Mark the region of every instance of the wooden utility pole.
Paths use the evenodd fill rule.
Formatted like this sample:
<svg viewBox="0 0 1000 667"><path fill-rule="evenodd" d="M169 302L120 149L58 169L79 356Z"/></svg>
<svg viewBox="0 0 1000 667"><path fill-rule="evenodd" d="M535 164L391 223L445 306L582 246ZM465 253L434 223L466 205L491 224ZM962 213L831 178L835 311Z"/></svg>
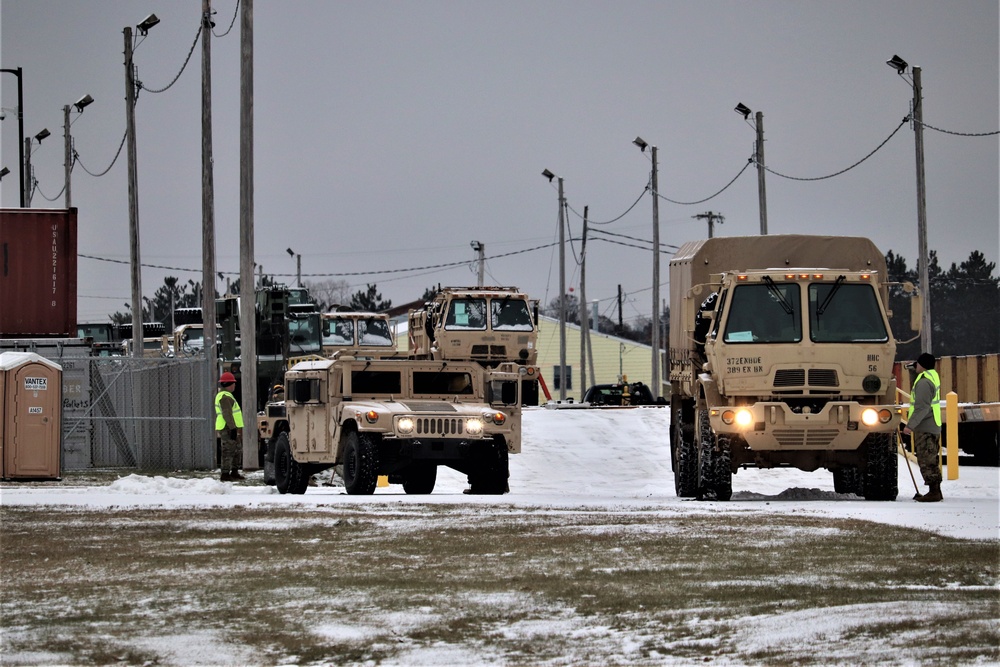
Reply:
<svg viewBox="0 0 1000 667"><path fill-rule="evenodd" d="M588 328L586 293L586 245L587 239L589 206L584 206L583 229L580 262L581 266L580 283L579 306L580 334L580 372L579 377L580 399L582 401L586 392L586 384Z"/></svg>
<svg viewBox="0 0 1000 667"><path fill-rule="evenodd" d="M559 264L560 268L559 283L560 294L559 299L560 369L559 377L560 393L560 401L565 401L567 385L566 360L566 296L565 273L565 220L564 216L565 204L563 178L559 176L558 181L559 205Z"/></svg>
<svg viewBox="0 0 1000 667"><path fill-rule="evenodd" d="M480 288L484 286L485 256L485 245L478 241L472 241L471 246L477 254L478 266L477 284Z"/></svg>
<svg viewBox="0 0 1000 667"><path fill-rule="evenodd" d="M242 0L241 7L240 164L240 318L241 340L241 407L245 416L243 435L243 469L254 469L258 468L255 417L257 410L257 365L254 270L253 151L253 0Z"/></svg>
<svg viewBox="0 0 1000 667"><path fill-rule="evenodd" d="M766 198L765 177L764 144L763 113L759 111L755 113L756 127L756 158L758 174L759 207L760 223L760 235L767 235L767 215Z"/></svg>
<svg viewBox="0 0 1000 667"><path fill-rule="evenodd" d="M657 146L651 146L652 172L652 178L651 183L653 199L652 205L653 209L653 267L651 341L652 360L651 364L652 378L651 386L654 399L662 394L660 379L660 298L659 294L660 278L660 252L658 206L659 197L658 190L658 175Z"/></svg>
<svg viewBox="0 0 1000 667"><path fill-rule="evenodd" d="M138 358L143 356L143 321L142 302L138 207L137 164L135 126L135 85L133 59L132 28L127 26L124 30L125 66L126 72L126 115L129 213L131 276L132 344L132 356Z"/></svg>
<svg viewBox="0 0 1000 667"><path fill-rule="evenodd" d="M695 219L707 220L708 224L708 238L711 239L714 235L714 224L717 220L719 224L724 223L724 216L720 214L715 214L712 210L705 213L692 216Z"/></svg>
<svg viewBox="0 0 1000 667"><path fill-rule="evenodd" d="M211 0L203 0L202 13L202 156L202 311L204 351L207 363L207 411L214 434L214 405L218 370L216 362L218 357L216 329L215 285L216 267L214 215L214 187L211 97Z"/></svg>
<svg viewBox="0 0 1000 667"><path fill-rule="evenodd" d="M912 69L913 85L913 112L915 139L918 228L918 242L920 289L923 293L921 320L921 343L922 351L933 354L932 345L931 310L930 306L931 292L929 281L929 258L927 242L927 226L922 110L922 82L921 78L922 68L914 65Z"/></svg>

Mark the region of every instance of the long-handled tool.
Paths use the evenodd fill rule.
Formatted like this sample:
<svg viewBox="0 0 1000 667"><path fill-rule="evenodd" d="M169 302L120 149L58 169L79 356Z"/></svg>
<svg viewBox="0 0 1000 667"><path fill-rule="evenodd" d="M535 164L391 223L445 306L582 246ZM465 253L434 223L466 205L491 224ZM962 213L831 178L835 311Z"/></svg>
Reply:
<svg viewBox="0 0 1000 667"><path fill-rule="evenodd" d="M899 431L896 431L897 446L905 461L912 481L915 488L915 493L914 500L921 495L910 464L909 458L905 449L902 444L901 437Z"/></svg>

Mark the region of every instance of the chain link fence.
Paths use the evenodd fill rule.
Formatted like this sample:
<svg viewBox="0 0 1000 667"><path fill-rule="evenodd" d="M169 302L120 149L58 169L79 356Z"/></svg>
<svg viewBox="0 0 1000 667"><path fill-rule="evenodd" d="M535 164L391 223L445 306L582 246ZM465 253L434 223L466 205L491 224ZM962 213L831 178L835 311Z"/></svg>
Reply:
<svg viewBox="0 0 1000 667"><path fill-rule="evenodd" d="M214 394L209 372L209 361L203 357L170 358L90 357L90 346L78 343L76 339L21 342L2 341L0 350L34 352L60 365L63 370L62 442L61 470L79 470L93 468L130 468L142 470L177 470L210 469L215 467Z"/></svg>

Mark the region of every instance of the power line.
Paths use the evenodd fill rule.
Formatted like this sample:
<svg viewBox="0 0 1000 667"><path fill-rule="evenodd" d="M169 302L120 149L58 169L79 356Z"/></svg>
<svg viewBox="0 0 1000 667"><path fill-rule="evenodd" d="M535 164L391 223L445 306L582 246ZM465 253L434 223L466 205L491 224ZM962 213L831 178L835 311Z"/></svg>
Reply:
<svg viewBox="0 0 1000 667"><path fill-rule="evenodd" d="M145 90L151 93L160 93L164 92L174 85L183 72L191 57L201 35L203 27L201 23L199 23L199 27L193 42L185 60L177 74L169 84L163 88L159 89L152 89L144 86L142 82L137 79L136 82L137 88Z"/></svg>
<svg viewBox="0 0 1000 667"><path fill-rule="evenodd" d="M94 177L101 177L109 172L116 162L125 143L127 136L127 130L123 135L122 141L121 141L115 156L108 167L100 173L94 173L88 170L79 158L79 154L74 150L74 162L79 163L82 169L88 174Z"/></svg>
<svg viewBox="0 0 1000 667"><path fill-rule="evenodd" d="M212 32L215 37L220 38L227 36L232 29L239 11L240 2L241 1L237 0L235 9L234 10L234 14L230 25L226 32L221 34L216 34L214 30Z"/></svg>
<svg viewBox="0 0 1000 667"><path fill-rule="evenodd" d="M736 175L732 180L716 193L698 201L687 202L677 201L669 198L659 193L656 194L660 198L671 203L679 205L697 205L708 201L716 197L721 194L731 186L745 171L753 162L753 158L751 158Z"/></svg>

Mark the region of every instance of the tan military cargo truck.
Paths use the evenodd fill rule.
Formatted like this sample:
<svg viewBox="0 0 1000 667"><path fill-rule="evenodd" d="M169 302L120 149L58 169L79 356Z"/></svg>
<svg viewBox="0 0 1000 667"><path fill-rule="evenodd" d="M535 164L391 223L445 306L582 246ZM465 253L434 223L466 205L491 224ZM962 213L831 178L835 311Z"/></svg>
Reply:
<svg viewBox="0 0 1000 667"><path fill-rule="evenodd" d="M322 356L331 358L338 352L346 350L356 350L355 356L391 356L397 352L395 342L388 316L383 313L362 312L347 310L321 313Z"/></svg>
<svg viewBox="0 0 1000 667"><path fill-rule="evenodd" d="M515 287L443 287L422 308L409 311L408 319L408 333L409 355L413 359L468 360L477 362L485 367L492 367L504 362L512 362L527 368L521 396L527 405L538 405L537 328L537 305Z"/></svg>
<svg viewBox="0 0 1000 667"><path fill-rule="evenodd" d="M670 343L671 450L676 492L681 497L731 498L733 474L743 467L794 467L808 471L825 468L832 471L836 491L862 494L867 500L894 500L897 495L897 459L894 435L900 420L893 369L896 345L889 326L887 273L884 256L869 239L854 237L779 235L708 239L684 244L670 262ZM911 300L919 314L919 296Z"/></svg>
<svg viewBox="0 0 1000 667"><path fill-rule="evenodd" d="M284 416L274 415L276 437L274 459L276 485L280 493L304 493L311 475L338 465L348 494L373 494L379 475L386 475L390 484L400 483L407 494L429 494L435 486L438 466L447 466L468 475L472 493L503 494L508 488L508 454L519 452L521 435L520 384L525 369L508 363L489 369L472 362L423 361L403 359L369 359L338 355L335 359L298 362L285 376Z"/></svg>

